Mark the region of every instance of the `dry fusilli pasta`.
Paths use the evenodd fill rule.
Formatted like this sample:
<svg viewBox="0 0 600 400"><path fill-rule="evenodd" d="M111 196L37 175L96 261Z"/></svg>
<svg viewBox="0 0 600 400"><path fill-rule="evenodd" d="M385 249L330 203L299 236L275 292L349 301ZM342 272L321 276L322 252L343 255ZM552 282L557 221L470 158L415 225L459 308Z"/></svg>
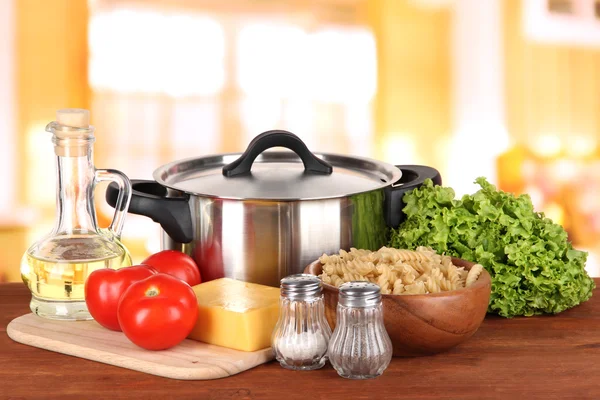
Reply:
<svg viewBox="0 0 600 400"><path fill-rule="evenodd" d="M483 269L483 266L479 264L475 264L469 271L466 280L465 286L467 286L467 287L471 285L477 280Z"/></svg>
<svg viewBox="0 0 600 400"><path fill-rule="evenodd" d="M323 272L320 276L323 282L338 287L348 281L368 281L379 285L383 294L423 294L454 290L470 286L478 279L483 269L480 264L476 264L468 271L461 267L455 266L449 256L442 254L438 254L430 248L424 247L419 247L415 250L408 250L383 247L376 252L352 248L348 251L340 250L339 254L328 255L324 253L319 259L323 267Z"/></svg>

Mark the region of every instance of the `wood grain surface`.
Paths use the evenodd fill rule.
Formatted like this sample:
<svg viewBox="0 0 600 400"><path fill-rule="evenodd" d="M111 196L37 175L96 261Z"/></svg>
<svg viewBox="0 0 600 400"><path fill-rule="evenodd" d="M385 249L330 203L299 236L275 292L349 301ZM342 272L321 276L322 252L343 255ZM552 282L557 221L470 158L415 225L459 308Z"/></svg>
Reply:
<svg viewBox="0 0 600 400"><path fill-rule="evenodd" d="M600 399L600 294L597 288L591 300L577 307L555 316L507 319L493 316L487 316L479 330L467 341L445 353L432 356L413 358L395 358L381 377L366 382L341 379L329 365L318 371L297 372L285 370L275 362L270 362L228 378L208 381L182 381L169 379L39 349L13 342L5 332L7 324L13 319L28 312L29 292L23 284L0 284L0 400L65 399L301 399L455 399Z"/></svg>
<svg viewBox="0 0 600 400"><path fill-rule="evenodd" d="M141 349L132 343L121 333L107 330L94 321L84 321L70 322L47 320L30 313L15 319L8 324L7 333L10 338L20 343L64 354L87 359L168 378L187 380L217 379L231 376L274 359L271 348L253 352L245 352L207 344L189 339L170 349L158 352Z"/></svg>

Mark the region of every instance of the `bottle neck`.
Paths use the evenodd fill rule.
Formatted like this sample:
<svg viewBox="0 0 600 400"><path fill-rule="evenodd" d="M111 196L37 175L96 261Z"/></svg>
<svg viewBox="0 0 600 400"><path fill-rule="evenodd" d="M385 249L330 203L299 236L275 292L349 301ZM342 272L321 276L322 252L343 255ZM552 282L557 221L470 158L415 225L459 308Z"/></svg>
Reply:
<svg viewBox="0 0 600 400"><path fill-rule="evenodd" d="M54 234L85 234L98 232L96 216L94 204L95 170L92 160L92 143L81 146L80 151L67 153L57 151L56 161L57 177L57 222L54 230Z"/></svg>

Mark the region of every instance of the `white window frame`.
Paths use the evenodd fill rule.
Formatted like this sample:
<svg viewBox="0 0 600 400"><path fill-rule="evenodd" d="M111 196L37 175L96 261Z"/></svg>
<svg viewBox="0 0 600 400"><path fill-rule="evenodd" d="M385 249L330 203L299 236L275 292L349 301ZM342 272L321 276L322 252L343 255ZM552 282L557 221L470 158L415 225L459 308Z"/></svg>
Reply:
<svg viewBox="0 0 600 400"><path fill-rule="evenodd" d="M521 2L523 9L522 20L524 35L531 41L549 44L568 45L572 46L600 48L600 18L596 17L594 11L594 0L573 0L574 8L573 16L552 12L548 8L548 0L526 0Z"/></svg>

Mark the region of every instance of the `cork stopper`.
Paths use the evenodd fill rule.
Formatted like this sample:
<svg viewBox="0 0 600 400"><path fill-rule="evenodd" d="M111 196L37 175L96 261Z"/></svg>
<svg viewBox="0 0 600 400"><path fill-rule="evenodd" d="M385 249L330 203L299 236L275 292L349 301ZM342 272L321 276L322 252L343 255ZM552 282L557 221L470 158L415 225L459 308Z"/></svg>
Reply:
<svg viewBox="0 0 600 400"><path fill-rule="evenodd" d="M90 120L89 110L81 109L61 109L56 112L56 121L61 125L70 127L83 128L88 128Z"/></svg>
<svg viewBox="0 0 600 400"><path fill-rule="evenodd" d="M78 157L87 155L90 139L94 139L94 129L90 125L90 115L89 110L83 109L69 108L71 109L61 109L56 112L56 121L50 124L47 129L54 134L55 152L58 156Z"/></svg>

